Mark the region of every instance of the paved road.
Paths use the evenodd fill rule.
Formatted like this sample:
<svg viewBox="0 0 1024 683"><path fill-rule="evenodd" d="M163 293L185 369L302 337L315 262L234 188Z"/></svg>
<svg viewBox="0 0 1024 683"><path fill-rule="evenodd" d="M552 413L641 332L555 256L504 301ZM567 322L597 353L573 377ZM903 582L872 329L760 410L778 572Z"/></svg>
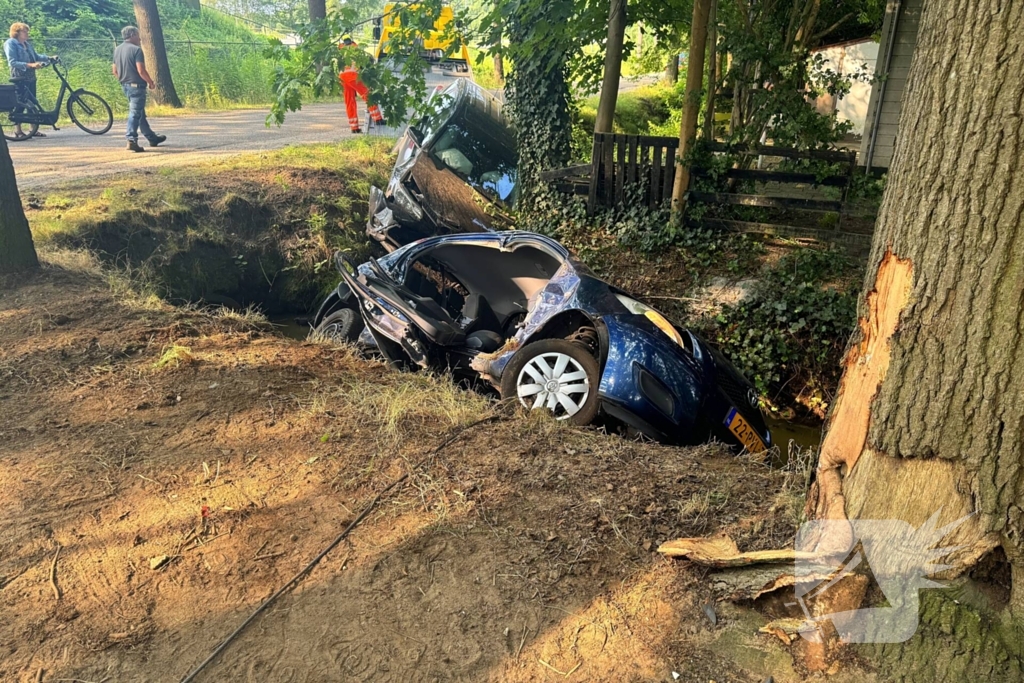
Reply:
<svg viewBox="0 0 1024 683"><path fill-rule="evenodd" d="M199 161L282 148L289 145L334 142L350 135L342 103L306 105L301 111L288 115L282 127L266 127L265 120L269 108L206 113L150 119L154 130L169 137L166 143L143 154L130 153L125 150L124 121L115 121L114 128L104 136L91 136L69 123L59 131L43 128L46 138L9 143L20 189L36 189L59 183L124 172L139 168L150 169L194 164ZM623 80L620 89L625 92L657 80L657 75ZM428 73L427 87L450 84L452 78ZM366 119L365 110L360 102L361 119Z"/></svg>
<svg viewBox="0 0 1024 683"><path fill-rule="evenodd" d="M306 105L300 112L289 114L283 127L265 127L267 109L204 113L190 116L178 116L150 119L154 130L168 136L168 140L158 148L139 155L126 151L122 122L115 122L115 127L104 136L87 135L72 124L57 130L41 129L48 137L9 143L20 187L24 189L39 188L56 183L122 172L138 168L153 169L191 164L198 161L281 148L289 145L333 142L350 135L342 103Z"/></svg>

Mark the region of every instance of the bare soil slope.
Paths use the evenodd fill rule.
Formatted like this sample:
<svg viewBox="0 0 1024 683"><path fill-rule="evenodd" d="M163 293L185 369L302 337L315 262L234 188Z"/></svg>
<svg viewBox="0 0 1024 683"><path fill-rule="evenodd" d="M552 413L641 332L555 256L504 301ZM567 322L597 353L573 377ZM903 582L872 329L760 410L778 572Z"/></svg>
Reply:
<svg viewBox="0 0 1024 683"><path fill-rule="evenodd" d="M794 530L783 475L716 449L670 449L562 426L549 420L498 412L498 422L459 431L499 408L440 379L397 373L338 348L283 339L259 324L116 295L102 279L52 266L21 282L0 285L0 681L178 681L258 605L320 551L380 491L424 457L431 457L299 585L246 630L198 681L672 680L705 682L791 680L788 656L739 612L720 604L716 626L704 615L710 592L701 570L660 558L652 551L667 538L728 530L745 549L784 544ZM438 445L455 433L459 438L432 456Z"/></svg>

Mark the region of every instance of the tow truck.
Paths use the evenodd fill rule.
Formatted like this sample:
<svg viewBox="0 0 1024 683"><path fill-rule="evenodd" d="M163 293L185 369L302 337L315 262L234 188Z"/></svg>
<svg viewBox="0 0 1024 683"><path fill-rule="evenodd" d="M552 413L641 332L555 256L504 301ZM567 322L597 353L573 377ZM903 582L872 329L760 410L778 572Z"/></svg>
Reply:
<svg viewBox="0 0 1024 683"><path fill-rule="evenodd" d="M461 38L447 35L449 28L455 21L454 12L450 6L444 6L431 31L427 33L417 36L416 42L420 57L437 69L456 75L470 76L470 64L468 48ZM383 15L373 18L373 33L376 43L373 57L377 62L403 57L390 50L391 35L400 29L400 14L401 6L395 3L384 4ZM418 9L418 5L408 5L407 10L414 12Z"/></svg>

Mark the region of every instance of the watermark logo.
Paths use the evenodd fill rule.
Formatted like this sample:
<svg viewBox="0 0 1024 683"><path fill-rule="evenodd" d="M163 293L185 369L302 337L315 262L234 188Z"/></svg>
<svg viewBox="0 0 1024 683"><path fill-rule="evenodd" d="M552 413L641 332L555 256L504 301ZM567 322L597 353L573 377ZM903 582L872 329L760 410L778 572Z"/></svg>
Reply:
<svg viewBox="0 0 1024 683"><path fill-rule="evenodd" d="M805 640L820 642L829 621L839 640L845 643L900 643L912 638L918 627L921 589L940 588L944 586L927 578L950 567L938 562L963 546L938 547L943 538L969 517L962 518L942 527L937 527L940 510L918 528L899 520L816 520L802 525L796 538L796 599L806 618L798 632ZM861 604L860 598L866 594L873 599L873 605L850 610L834 609L851 603L843 594L855 596L854 604Z"/></svg>

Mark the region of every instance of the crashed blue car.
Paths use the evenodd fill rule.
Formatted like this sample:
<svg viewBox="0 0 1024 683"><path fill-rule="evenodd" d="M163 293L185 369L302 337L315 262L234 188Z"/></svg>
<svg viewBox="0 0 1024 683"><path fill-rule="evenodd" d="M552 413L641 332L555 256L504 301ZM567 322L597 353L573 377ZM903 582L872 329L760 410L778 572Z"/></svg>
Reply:
<svg viewBox="0 0 1024 683"><path fill-rule="evenodd" d="M419 240L357 267L337 256L342 283L322 304L313 323L319 335L373 347L396 367L444 372L489 387L526 408L550 411L555 418L583 425L598 421L631 429L664 443L695 444L714 438L753 453L772 446L771 435L760 412L755 390L729 362L694 334L671 323L663 315L595 276L559 243L539 234L516 231L446 235Z"/></svg>

